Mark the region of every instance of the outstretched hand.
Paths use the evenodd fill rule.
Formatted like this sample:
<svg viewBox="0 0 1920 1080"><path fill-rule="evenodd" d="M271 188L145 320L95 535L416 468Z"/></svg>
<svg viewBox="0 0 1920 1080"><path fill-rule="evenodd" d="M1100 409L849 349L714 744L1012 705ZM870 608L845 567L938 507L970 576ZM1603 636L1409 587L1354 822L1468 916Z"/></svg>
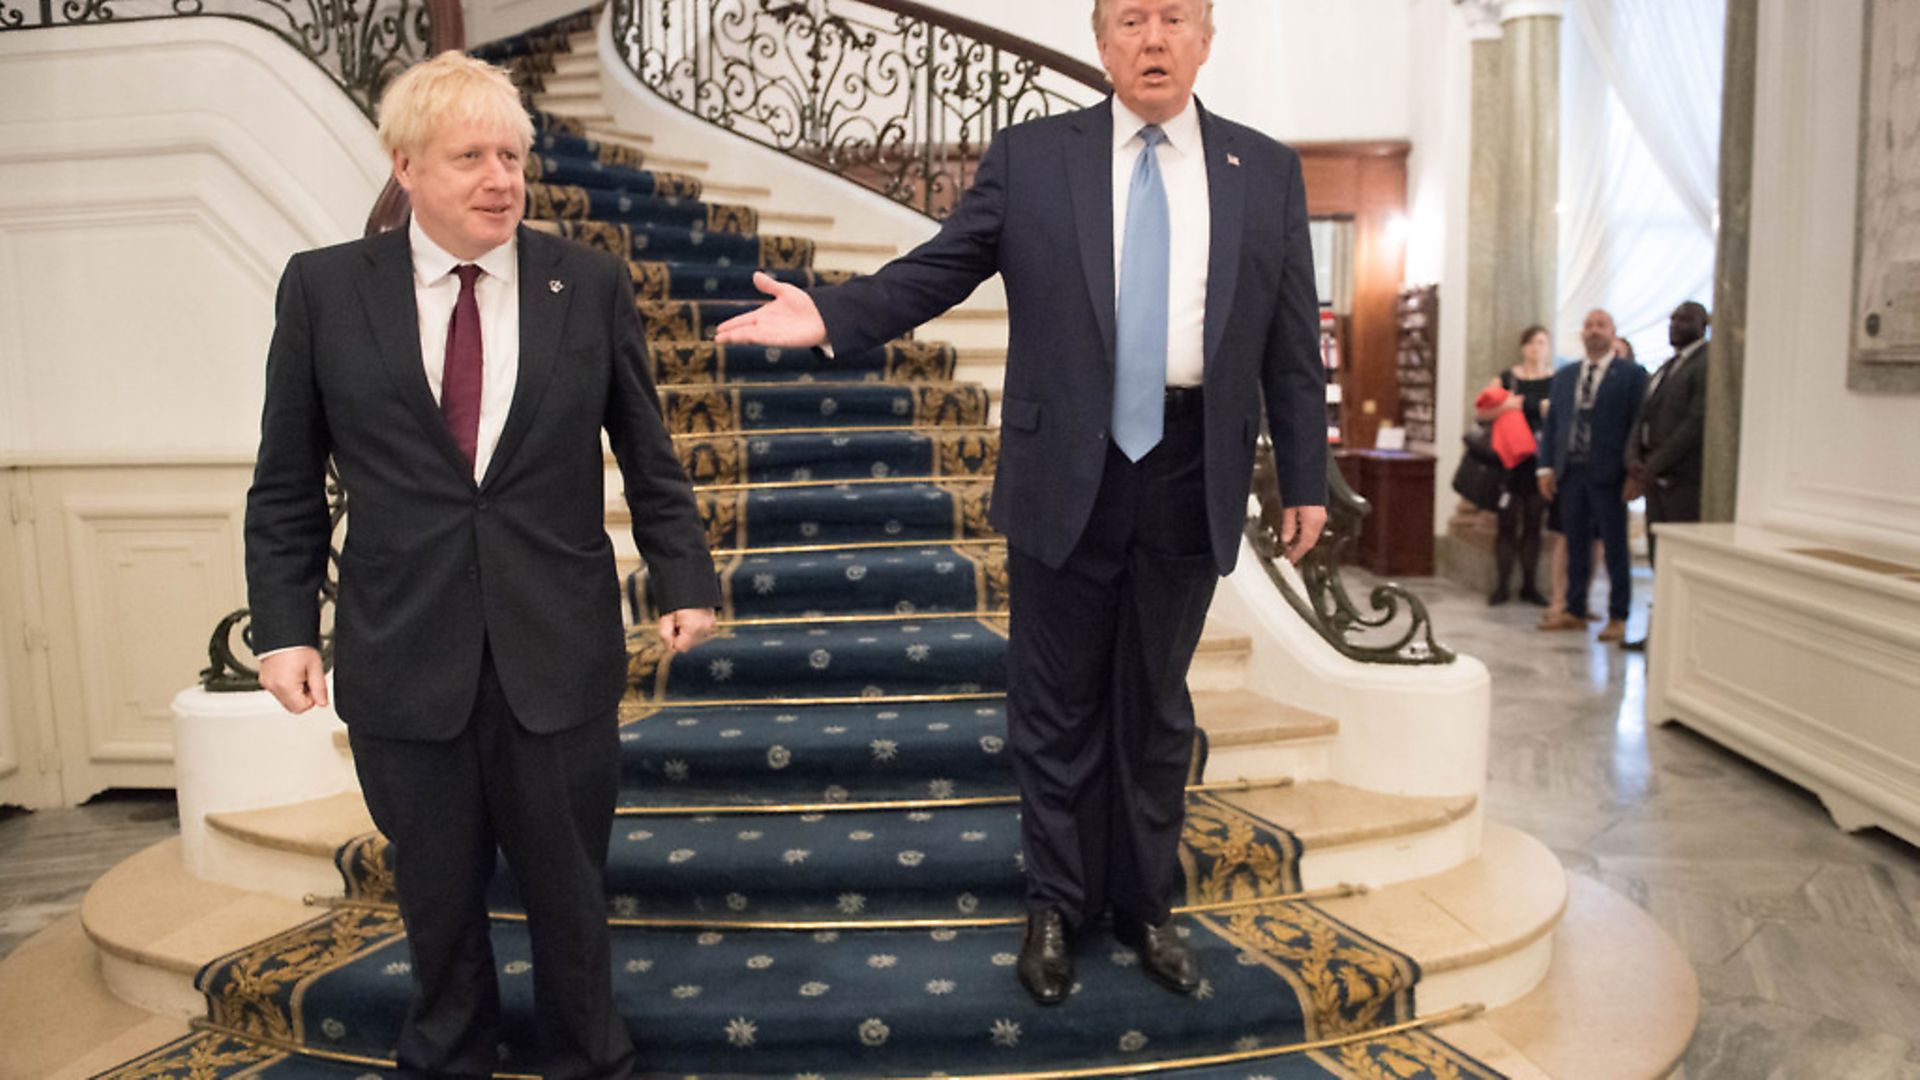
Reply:
<svg viewBox="0 0 1920 1080"><path fill-rule="evenodd" d="M753 277L754 286L773 299L759 308L725 321L716 329L716 341L721 344L749 344L784 347L813 347L826 343L826 328L815 304L805 291L793 285L780 282L764 272L756 272Z"/></svg>

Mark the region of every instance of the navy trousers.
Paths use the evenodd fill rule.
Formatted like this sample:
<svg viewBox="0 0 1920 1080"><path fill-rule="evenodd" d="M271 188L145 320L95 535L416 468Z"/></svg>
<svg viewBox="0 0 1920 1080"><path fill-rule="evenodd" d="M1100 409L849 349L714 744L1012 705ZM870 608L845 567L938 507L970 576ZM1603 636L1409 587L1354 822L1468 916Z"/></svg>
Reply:
<svg viewBox="0 0 1920 1080"><path fill-rule="evenodd" d="M1010 551L1009 744L1021 798L1027 909L1058 909L1073 930L1096 922L1110 910L1116 920L1161 925L1184 887L1177 851L1184 820L1186 784L1196 768L1195 719L1185 680L1219 576L1209 544L1204 485L1202 406L1196 396L1169 408L1163 441L1136 464L1111 445L1092 517L1078 546L1057 570L1015 549Z"/></svg>
<svg viewBox="0 0 1920 1080"><path fill-rule="evenodd" d="M1602 541L1610 587L1608 618L1623 621L1629 616L1631 597L1631 556L1628 541L1628 514L1620 485L1596 483L1585 465L1568 465L1560 478L1557 495L1562 526L1568 546L1568 590L1565 610L1584 619L1588 612L1588 598L1592 577L1591 542L1596 536Z"/></svg>

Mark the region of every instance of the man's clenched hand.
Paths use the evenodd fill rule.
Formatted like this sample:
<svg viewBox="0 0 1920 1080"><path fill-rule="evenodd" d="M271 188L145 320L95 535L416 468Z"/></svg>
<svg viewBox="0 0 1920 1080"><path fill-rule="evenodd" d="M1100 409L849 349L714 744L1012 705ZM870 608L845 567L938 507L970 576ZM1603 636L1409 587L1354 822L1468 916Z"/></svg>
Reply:
<svg viewBox="0 0 1920 1080"><path fill-rule="evenodd" d="M285 709L296 715L315 707L326 707L329 703L328 691L323 663L318 649L304 646L276 652L259 660L259 680L263 689L268 690Z"/></svg>

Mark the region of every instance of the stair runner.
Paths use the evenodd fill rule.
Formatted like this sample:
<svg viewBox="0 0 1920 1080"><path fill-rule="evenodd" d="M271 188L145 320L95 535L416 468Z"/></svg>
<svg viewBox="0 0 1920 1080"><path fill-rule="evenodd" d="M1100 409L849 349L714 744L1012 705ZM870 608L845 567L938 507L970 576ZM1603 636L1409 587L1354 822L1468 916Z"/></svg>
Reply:
<svg viewBox="0 0 1920 1080"><path fill-rule="evenodd" d="M1421 1030L1391 1030L1411 1018L1418 965L1298 899L1258 900L1298 892L1296 838L1199 788L1191 795L1184 849L1190 905L1238 904L1177 917L1207 976L1196 995L1178 998L1146 980L1133 951L1094 931L1078 944L1079 983L1068 1004L1043 1010L1019 988L1012 967L1021 939L1021 851L1005 741L1006 551L985 522L997 447L982 387L953 381L953 349L912 339L832 360L815 351L713 345L711 326L753 303L750 272L765 267L802 286L841 278L814 268L807 241L755 235L751 210L700 202L697 180L647 170L641 153L595 142L565 118L540 116L538 150L529 162L529 217L630 259L671 433L692 479L725 588L722 636L688 655L669 655L658 642L644 576L629 580L631 691L621 717L623 783L607 874L618 999L648 1075L844 1077L1146 1071L1185 1078L1495 1076L1487 1067ZM395 909L385 841L374 833L337 852L347 898L313 922L215 961L197 975L209 1009L197 1033L106 1075L121 1077L385 1077L409 990L409 948ZM529 946L508 873L490 896L504 1005L502 1071L534 1072ZM480 50L535 86L584 16Z"/></svg>

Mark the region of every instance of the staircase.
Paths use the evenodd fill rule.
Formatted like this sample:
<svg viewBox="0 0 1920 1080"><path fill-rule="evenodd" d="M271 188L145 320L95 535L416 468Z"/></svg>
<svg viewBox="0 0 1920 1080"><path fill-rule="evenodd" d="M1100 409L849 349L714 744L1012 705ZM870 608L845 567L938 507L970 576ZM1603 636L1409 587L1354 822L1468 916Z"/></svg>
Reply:
<svg viewBox="0 0 1920 1080"><path fill-rule="evenodd" d="M888 249L836 241L833 219L779 208L772 188L720 182L697 157L676 157L616 123L605 105L593 21L584 15L478 52L515 68L538 118L527 221L629 259L669 429L696 491L725 590L720 637L687 656L664 652L609 458L608 530L619 546L633 629L620 741L623 779L607 876L618 996L649 1076L1171 1075L1180 1078L1654 1076L1667 1074L1692 1029L1692 976L1667 940L1629 903L1569 878L1540 842L1483 820L1476 795L1384 795L1336 779L1342 724L1250 688L1251 637L1235 625L1209 625L1189 682L1208 749L1190 779L1181 932L1200 955L1206 982L1193 998L1174 997L1142 977L1134 955L1101 930L1079 942L1076 994L1057 1010L1033 1006L1012 975L1021 919L1017 801L1005 754L1006 547L984 521L999 439L992 425L1005 313L964 310L887 346L851 356L713 344L712 327L755 303L754 268L802 286L830 284L885 258ZM100 957L99 979L78 991L134 1002L155 1017L68 1059L54 1075L338 1077L384 1076L406 999L408 960L385 849L356 791L315 801L211 816L206 823L252 872L246 889L193 878L172 840L121 864L90 891L81 920ZM535 1070L528 953L520 905L504 873L490 897L505 1010L501 1071Z"/></svg>

